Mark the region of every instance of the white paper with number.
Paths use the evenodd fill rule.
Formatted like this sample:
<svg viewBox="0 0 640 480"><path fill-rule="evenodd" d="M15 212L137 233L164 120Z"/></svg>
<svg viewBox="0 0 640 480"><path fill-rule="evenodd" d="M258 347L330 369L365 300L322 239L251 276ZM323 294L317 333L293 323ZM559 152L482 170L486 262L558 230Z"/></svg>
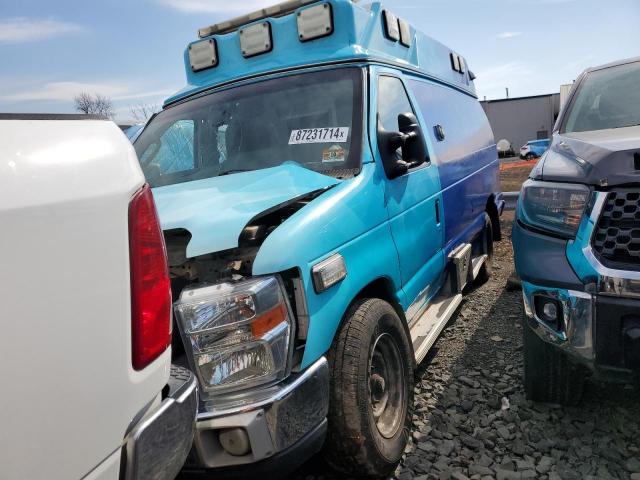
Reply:
<svg viewBox="0 0 640 480"><path fill-rule="evenodd" d="M301 144L324 143L346 143L349 135L349 127L336 127L332 128L328 128L295 129L291 133L289 141L289 145Z"/></svg>

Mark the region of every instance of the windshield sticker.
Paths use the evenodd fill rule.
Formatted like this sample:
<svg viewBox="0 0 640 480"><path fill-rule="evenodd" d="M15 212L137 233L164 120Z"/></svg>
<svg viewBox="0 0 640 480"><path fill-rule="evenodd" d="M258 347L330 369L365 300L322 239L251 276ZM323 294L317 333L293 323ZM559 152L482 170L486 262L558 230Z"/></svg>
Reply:
<svg viewBox="0 0 640 480"><path fill-rule="evenodd" d="M334 145L329 148L323 150L322 157L322 162L325 163L337 162L341 162L345 161L345 149L338 145Z"/></svg>
<svg viewBox="0 0 640 480"><path fill-rule="evenodd" d="M289 145L302 144L338 142L339 143L343 143L347 142L349 131L349 127L336 127L334 128L322 128L300 129L292 130L289 141Z"/></svg>

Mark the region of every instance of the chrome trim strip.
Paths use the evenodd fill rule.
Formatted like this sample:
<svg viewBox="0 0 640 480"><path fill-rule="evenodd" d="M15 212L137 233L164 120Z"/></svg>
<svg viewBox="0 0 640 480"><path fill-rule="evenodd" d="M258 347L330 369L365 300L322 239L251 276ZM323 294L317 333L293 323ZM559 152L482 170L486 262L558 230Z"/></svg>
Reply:
<svg viewBox="0 0 640 480"><path fill-rule="evenodd" d="M293 380L271 396L241 407L219 411L203 412L198 415L194 445L196 456L189 461L197 468L212 468L229 467L257 462L285 450L316 429L326 421L329 405L329 369L327 360L322 357ZM226 451L217 438L222 430L242 429L246 434L251 449L243 455L235 456Z"/></svg>
<svg viewBox="0 0 640 480"><path fill-rule="evenodd" d="M602 295L629 298L640 298L640 280L625 278L618 278L603 276L601 280L599 291Z"/></svg>
<svg viewBox="0 0 640 480"><path fill-rule="evenodd" d="M588 244L583 250L586 259L591 266L601 276L598 288L600 293L604 295L620 297L640 298L640 271L612 269L606 266L601 263L594 254L592 245L594 236L597 230L595 227L597 224L607 199L609 192L596 192L596 198L590 215L590 219L593 223L594 227Z"/></svg>
<svg viewBox="0 0 640 480"><path fill-rule="evenodd" d="M242 413L260 408L272 404L281 400L317 374L321 374L324 370L328 371L328 363L325 357L322 357L310 366L299 375L295 379L289 383L285 383L281 386L272 394L253 403L232 407L227 409L199 412L197 418L198 421L230 415Z"/></svg>
<svg viewBox="0 0 640 480"><path fill-rule="evenodd" d="M640 281L640 272L636 271L612 269L601 264L594 254L590 244L589 247L584 249L584 253L587 260L592 267L604 278L624 279L634 281Z"/></svg>
<svg viewBox="0 0 640 480"><path fill-rule="evenodd" d="M544 340L551 343L576 356L589 361L594 360L594 335L595 315L594 296L583 291L546 289L523 281L523 295L525 314L531 320L530 325L535 327L537 334ZM556 299L561 303L563 310L563 331L557 331L548 325L536 315L533 300L534 295L541 295Z"/></svg>

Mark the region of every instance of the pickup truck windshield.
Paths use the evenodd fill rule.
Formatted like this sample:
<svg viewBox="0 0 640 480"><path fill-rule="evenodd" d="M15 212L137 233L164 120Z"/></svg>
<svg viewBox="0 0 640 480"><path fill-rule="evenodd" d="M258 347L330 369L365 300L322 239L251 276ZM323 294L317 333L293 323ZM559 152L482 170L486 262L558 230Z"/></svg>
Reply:
<svg viewBox="0 0 640 480"><path fill-rule="evenodd" d="M328 175L342 175L342 171L359 169L363 118L362 70L358 68L340 68L333 70L292 75L239 86L211 93L168 108L153 118L135 143L135 148L147 180L152 186L166 185L246 171L273 167L289 161Z"/></svg>
<svg viewBox="0 0 640 480"><path fill-rule="evenodd" d="M565 118L564 133L589 131L640 125L640 63L640 61L589 72L584 78Z"/></svg>

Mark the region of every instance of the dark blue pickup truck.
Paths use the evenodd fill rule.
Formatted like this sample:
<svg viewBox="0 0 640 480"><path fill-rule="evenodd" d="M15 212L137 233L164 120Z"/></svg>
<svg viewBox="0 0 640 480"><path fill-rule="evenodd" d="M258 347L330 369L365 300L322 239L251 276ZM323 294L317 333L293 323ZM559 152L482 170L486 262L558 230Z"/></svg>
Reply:
<svg viewBox="0 0 640 480"><path fill-rule="evenodd" d="M566 107L558 119L550 148L533 170L520 195L512 237L517 272L522 280L526 318L524 333L525 387L530 399L574 405L580 400L585 376L593 374L609 379L626 379L636 377L640 369L640 57L589 69L576 82Z"/></svg>

